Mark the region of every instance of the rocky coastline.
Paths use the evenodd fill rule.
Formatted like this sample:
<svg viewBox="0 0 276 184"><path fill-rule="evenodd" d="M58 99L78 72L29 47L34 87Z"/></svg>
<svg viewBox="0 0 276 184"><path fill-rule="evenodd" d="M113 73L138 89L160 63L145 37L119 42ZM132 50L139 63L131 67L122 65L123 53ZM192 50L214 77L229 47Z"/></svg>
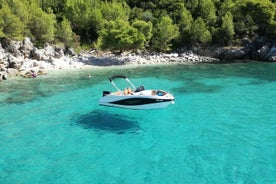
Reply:
<svg viewBox="0 0 276 184"><path fill-rule="evenodd" d="M44 48L40 49L36 48L29 38L24 38L24 41L14 41L6 39L1 39L0 52L0 81L14 76L31 77L46 74L48 70L73 69L78 69L90 67L100 67L124 65L144 65L168 63L197 63L201 62L208 63L221 63L226 61L241 60L258 60L276 62L276 44L267 44L267 42L258 43L258 47L253 44L248 44L243 47L238 47L220 48L222 47L204 49L200 48L185 49L172 53L162 53L144 52L138 53L126 52L118 54L114 54L109 52L104 53L93 50L84 52L80 54L76 54L73 49L65 49L60 46L47 44Z"/></svg>

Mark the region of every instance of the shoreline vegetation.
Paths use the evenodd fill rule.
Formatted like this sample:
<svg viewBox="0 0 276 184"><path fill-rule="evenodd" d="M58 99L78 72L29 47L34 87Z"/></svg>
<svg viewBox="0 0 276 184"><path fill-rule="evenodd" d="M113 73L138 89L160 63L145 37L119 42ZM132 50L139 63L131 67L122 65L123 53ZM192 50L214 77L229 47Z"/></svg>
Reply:
<svg viewBox="0 0 276 184"><path fill-rule="evenodd" d="M93 50L89 51L85 51L79 54L75 53L73 49L65 49L59 46L47 44L44 48L40 49L36 48L29 38L24 38L24 41L17 41L5 40L5 43L0 45L0 80L4 80L14 76L20 76L28 78L32 78L45 74L50 70L75 69L81 69L91 67L123 66L149 65L158 64L171 64L175 63L179 64L192 63L221 63L247 60L247 53L243 52L248 48L213 48L206 51L197 47L193 50L184 50L177 52L166 53L148 52L126 52L118 53L104 52ZM255 53L263 56L263 61L268 61L275 62L276 58L276 46L274 46L269 49L263 47Z"/></svg>
<svg viewBox="0 0 276 184"><path fill-rule="evenodd" d="M114 0L110 1L94 0L62 0L58 1L54 0L41 1L33 0L0 0L0 80L19 75L26 77L35 77L46 72L51 69L78 68L89 66L95 66L100 67L118 65L125 65L171 63L214 62L219 63L249 60L266 61L276 62L276 0L197 0L181 1L177 0L161 1L150 0L146 1L130 0Z"/></svg>

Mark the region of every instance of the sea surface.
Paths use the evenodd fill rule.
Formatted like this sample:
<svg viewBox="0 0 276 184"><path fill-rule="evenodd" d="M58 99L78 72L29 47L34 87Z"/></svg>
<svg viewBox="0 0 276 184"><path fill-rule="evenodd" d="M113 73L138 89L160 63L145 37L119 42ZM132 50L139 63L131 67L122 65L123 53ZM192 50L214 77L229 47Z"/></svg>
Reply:
<svg viewBox="0 0 276 184"><path fill-rule="evenodd" d="M126 67L114 67L93 69L50 72L46 75L31 79L15 78L0 82L0 184L6 184L80 184L138 184L142 183L159 184L165 183L182 184L210 183L215 184L232 183L245 184L276 183L276 63L247 62L227 64L197 64ZM108 80L111 75L124 74L137 86L143 85L147 89L162 89L171 92L175 97L175 104L164 109L148 110L132 110L100 106L98 102L103 90L114 90ZM125 82L117 82L124 86Z"/></svg>

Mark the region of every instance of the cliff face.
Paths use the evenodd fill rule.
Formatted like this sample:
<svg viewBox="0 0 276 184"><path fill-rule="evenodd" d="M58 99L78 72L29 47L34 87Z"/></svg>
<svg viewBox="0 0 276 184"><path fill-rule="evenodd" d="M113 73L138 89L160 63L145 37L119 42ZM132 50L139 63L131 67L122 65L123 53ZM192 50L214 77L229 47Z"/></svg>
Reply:
<svg viewBox="0 0 276 184"><path fill-rule="evenodd" d="M244 42L241 46L229 47L217 47L213 46L205 48L194 48L193 51L194 52L200 55L203 55L211 57L216 58L222 61L226 61L247 60L251 60L262 61L275 62L276 60L276 40L268 40L263 37L260 37L254 41L244 40Z"/></svg>

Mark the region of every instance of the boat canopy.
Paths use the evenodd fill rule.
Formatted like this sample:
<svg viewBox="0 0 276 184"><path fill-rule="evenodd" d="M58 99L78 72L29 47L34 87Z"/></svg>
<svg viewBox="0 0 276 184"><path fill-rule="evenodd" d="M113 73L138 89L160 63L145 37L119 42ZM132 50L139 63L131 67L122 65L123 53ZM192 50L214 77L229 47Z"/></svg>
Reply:
<svg viewBox="0 0 276 184"><path fill-rule="evenodd" d="M111 83L113 79L118 78L122 78L126 79L126 77L122 75L116 75L114 76L113 76L109 78L109 79Z"/></svg>
<svg viewBox="0 0 276 184"><path fill-rule="evenodd" d="M124 79L131 85L133 89L137 89L136 88L132 82L126 77L122 75L117 75L110 77L109 80L114 87L119 91L121 91L113 81L113 79L119 78L123 78Z"/></svg>

